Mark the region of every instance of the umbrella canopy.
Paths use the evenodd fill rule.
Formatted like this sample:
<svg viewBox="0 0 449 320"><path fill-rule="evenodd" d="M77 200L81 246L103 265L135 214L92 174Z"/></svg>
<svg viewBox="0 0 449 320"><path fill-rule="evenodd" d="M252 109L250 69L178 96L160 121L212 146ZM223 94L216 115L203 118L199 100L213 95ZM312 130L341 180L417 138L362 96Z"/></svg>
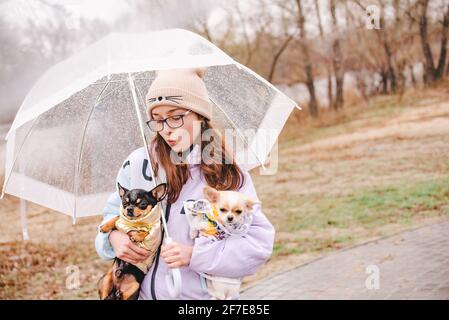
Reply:
<svg viewBox="0 0 449 320"><path fill-rule="evenodd" d="M49 69L38 81L26 97L7 135L5 178L2 194L8 193L53 209L71 216L81 217L100 214L108 197L115 189L115 178L119 167L132 151L143 146L142 135L142 123L146 118L144 97L156 75L156 70L176 68L208 67L204 80L213 106L212 123L223 129L234 129L237 143L235 149L237 163L246 169L251 169L265 161L280 132L296 103L250 69L235 61L214 45L197 34L180 28L160 31L133 34L121 33L111 34L68 59L61 62ZM153 134L146 127L145 135ZM147 173L151 178L152 172L150 167Z"/></svg>

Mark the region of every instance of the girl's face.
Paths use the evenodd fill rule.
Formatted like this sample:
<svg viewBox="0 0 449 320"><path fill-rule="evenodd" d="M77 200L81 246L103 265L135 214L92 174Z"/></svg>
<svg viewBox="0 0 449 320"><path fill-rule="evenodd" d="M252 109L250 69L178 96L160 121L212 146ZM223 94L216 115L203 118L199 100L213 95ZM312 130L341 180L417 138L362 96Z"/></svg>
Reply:
<svg viewBox="0 0 449 320"><path fill-rule="evenodd" d="M165 121L158 121L159 127L163 122L163 129L158 132L169 146L176 152L182 152L186 150L196 141L201 132L201 121L199 116L194 112L182 107L178 107L161 105L152 109L151 114L151 120L161 120L168 119Z"/></svg>

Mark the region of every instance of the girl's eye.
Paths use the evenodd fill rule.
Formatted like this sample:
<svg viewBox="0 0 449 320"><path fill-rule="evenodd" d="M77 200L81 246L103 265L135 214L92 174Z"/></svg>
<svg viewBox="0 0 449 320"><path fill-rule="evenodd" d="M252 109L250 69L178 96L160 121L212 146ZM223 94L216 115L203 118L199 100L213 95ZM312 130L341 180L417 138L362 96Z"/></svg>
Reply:
<svg viewBox="0 0 449 320"><path fill-rule="evenodd" d="M182 116L173 116L172 119L176 121L180 120Z"/></svg>

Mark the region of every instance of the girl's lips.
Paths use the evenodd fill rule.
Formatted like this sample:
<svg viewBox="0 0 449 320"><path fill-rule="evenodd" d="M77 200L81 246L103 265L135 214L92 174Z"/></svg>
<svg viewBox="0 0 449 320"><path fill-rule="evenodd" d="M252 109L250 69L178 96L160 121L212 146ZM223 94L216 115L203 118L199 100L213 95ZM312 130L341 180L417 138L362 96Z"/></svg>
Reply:
<svg viewBox="0 0 449 320"><path fill-rule="evenodd" d="M168 141L169 145L173 146L174 145L177 143L177 140L168 140L167 143Z"/></svg>

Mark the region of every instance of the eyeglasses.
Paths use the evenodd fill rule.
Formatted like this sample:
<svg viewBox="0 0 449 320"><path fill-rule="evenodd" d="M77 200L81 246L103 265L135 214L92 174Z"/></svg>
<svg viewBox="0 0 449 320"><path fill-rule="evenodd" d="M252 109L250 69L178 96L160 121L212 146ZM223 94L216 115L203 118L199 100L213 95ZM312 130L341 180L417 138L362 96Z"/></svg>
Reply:
<svg viewBox="0 0 449 320"><path fill-rule="evenodd" d="M185 114L175 115L171 116L164 119L156 119L148 120L146 123L150 129L151 130L155 132L158 132L164 129L164 122L171 128L175 129L180 127L183 126L184 122L183 118L193 110L189 110L184 113Z"/></svg>

